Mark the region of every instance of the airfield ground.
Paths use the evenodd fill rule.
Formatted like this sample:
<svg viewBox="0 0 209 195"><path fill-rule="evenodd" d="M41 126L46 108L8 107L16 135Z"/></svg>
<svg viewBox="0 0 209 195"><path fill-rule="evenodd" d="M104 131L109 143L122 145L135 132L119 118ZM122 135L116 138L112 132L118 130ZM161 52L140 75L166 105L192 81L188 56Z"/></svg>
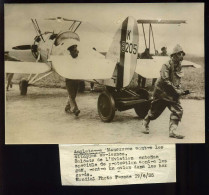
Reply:
<svg viewBox="0 0 209 195"><path fill-rule="evenodd" d="M18 85L14 85L12 89L8 92L6 92L6 121L5 140L7 144L54 144L60 143L64 144L87 143L141 143L145 144L162 143L199 143L205 141L205 131L204 100L182 100L182 105L184 109L184 115L179 127L179 132L187 137L182 140L173 139L168 137L168 125L170 112L167 108L161 116L150 124L150 129L151 133L148 135L141 133L142 127L142 120L138 118L133 109L122 112L116 112L116 115L114 119L111 123L105 123L100 120L97 110L97 100L99 93L94 93L86 92L82 94L78 94L77 101L81 112L79 116L69 115L64 112L64 108L67 100L67 93L65 89L57 88L49 88L29 87L27 96L20 96L19 93Z"/></svg>

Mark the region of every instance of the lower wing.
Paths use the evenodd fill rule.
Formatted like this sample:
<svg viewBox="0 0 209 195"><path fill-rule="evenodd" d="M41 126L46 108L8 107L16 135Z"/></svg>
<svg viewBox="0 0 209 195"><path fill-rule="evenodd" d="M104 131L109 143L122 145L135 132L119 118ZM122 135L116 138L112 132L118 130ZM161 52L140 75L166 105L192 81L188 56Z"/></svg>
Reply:
<svg viewBox="0 0 209 195"><path fill-rule="evenodd" d="M51 68L48 64L44 63L32 62L27 62L11 61L5 61L5 72L8 73L16 73L33 74L38 74L47 72L51 70Z"/></svg>
<svg viewBox="0 0 209 195"><path fill-rule="evenodd" d="M78 57L76 58L72 58L71 56L67 55L60 56L56 55L51 55L49 61L53 62L52 63L52 66L55 71L61 76L65 78L72 79L84 80L99 79L111 79L116 65L116 62L108 59L105 59L105 57L96 51L92 50L93 51L90 50L85 52L80 52Z"/></svg>
<svg viewBox="0 0 209 195"><path fill-rule="evenodd" d="M94 59L73 59L69 56L51 56L50 59L52 61L52 65L56 72L61 76L65 78L72 79L84 80L95 79L109 79L112 77L115 67L116 63L106 59L102 59L98 60Z"/></svg>

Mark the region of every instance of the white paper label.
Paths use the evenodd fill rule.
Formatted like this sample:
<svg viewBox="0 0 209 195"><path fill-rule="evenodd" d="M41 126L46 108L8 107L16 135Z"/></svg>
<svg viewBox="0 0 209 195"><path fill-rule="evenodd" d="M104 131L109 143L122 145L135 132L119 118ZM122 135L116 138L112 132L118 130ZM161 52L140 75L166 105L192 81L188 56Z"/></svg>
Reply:
<svg viewBox="0 0 209 195"><path fill-rule="evenodd" d="M161 145L124 145L59 145L61 174L62 185L123 185L131 184L176 182L176 171L175 148L175 144Z"/></svg>

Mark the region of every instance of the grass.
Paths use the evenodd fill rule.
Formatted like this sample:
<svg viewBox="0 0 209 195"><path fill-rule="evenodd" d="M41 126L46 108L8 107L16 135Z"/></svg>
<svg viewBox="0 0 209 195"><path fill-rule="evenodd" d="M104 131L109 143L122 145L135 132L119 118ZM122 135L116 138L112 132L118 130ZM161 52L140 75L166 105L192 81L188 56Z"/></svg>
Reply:
<svg viewBox="0 0 209 195"><path fill-rule="evenodd" d="M185 56L185 59L201 65L201 68L184 68L184 76L182 79L182 87L185 89L189 89L190 91L194 91L194 93L192 93L186 96L183 97L186 99L204 99L205 97L205 82L204 84L205 76L205 68L204 57L198 57L190 55L186 55L188 56Z"/></svg>

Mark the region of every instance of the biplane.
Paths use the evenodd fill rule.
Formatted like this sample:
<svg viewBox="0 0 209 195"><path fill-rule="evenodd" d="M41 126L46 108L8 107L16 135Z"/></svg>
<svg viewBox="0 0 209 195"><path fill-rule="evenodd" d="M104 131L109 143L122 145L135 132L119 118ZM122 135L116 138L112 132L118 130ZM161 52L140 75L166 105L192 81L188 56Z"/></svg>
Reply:
<svg viewBox="0 0 209 195"><path fill-rule="evenodd" d="M137 19L137 23L142 26L144 42L145 48L148 48L150 52L151 48L151 41L154 48L154 54L152 55L152 59L139 59L137 62L136 72L145 78L157 78L161 75L159 75L162 64L169 60L170 57L168 56L164 56L158 55L155 41L153 29L153 25L151 24L166 25L177 25L186 24L186 21L184 20L164 20L160 19L154 20L143 20L139 19L138 21ZM181 65L183 66L181 67L191 67L198 68L202 67L200 65L190 61L184 60L183 60ZM148 36L148 40L147 42L145 30L145 25L148 25L149 28L148 29L149 33Z"/></svg>
<svg viewBox="0 0 209 195"><path fill-rule="evenodd" d="M82 22L77 20L71 20L59 17L57 18L51 18L47 19L58 23L71 22L71 24L66 31L61 30L56 33L53 31L45 31L43 34L36 19L31 19L33 25L37 34L32 45L20 45L12 48L15 50L30 50L35 60L33 61L5 61L5 73L22 73L29 74L28 79L22 79L20 82L20 91L21 95L26 95L27 91L27 87L31 85L55 71L64 78L90 81L104 86L105 90L99 95L97 106L99 115L102 121L109 122L113 120L116 110L122 111L134 108L138 116L142 118L146 115L150 107L151 100L149 97L149 93L145 89L139 88L136 92L128 88L135 72L146 78L154 78L158 77L160 68L167 59L162 57L154 56L152 60L144 59L137 59L138 55L139 41L139 33L137 23L144 25L146 23L150 24L149 44L152 31L152 23L173 23L177 24L184 23L184 21L167 21L145 20L140 20L136 21L133 17L127 17L122 23L115 34L111 45L107 53L100 54L93 46L83 45L78 34L76 32ZM75 60L69 55L68 48L74 44L78 45L79 55ZM189 65L199 66L189 61L185 63ZM41 73L42 77L38 77Z"/></svg>

